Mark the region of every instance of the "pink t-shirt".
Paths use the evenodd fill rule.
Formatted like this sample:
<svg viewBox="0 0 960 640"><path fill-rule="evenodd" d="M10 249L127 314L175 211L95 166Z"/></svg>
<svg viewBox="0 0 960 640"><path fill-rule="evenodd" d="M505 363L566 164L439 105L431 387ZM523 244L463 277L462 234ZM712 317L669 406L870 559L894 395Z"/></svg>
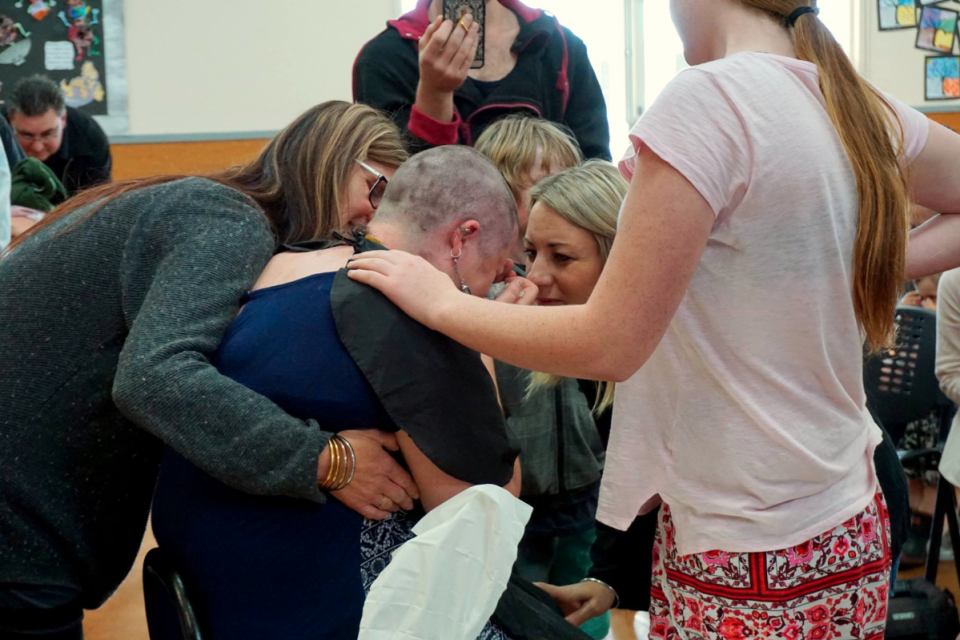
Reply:
<svg viewBox="0 0 960 640"><path fill-rule="evenodd" d="M711 206L717 217L699 267L670 327L648 362L629 381L619 384L598 519L623 530L658 495L669 505L676 525L678 552L684 555L717 549L733 552L771 551L797 545L838 525L865 509L877 489L871 456L882 435L866 409L862 377L862 341L852 303L853 250L858 218L857 188L849 159L825 107L815 64L761 53L743 53L682 72L631 131L632 148L620 165L625 177L632 177L637 151L644 144L685 176ZM925 146L930 124L923 115L891 99L904 122L906 159L913 160Z"/></svg>

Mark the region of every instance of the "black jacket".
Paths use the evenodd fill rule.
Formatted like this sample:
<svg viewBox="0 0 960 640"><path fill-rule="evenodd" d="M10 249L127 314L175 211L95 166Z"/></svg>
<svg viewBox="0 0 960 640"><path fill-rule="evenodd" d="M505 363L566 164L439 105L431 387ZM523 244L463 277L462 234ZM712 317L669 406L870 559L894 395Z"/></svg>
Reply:
<svg viewBox="0 0 960 640"><path fill-rule="evenodd" d="M82 190L111 180L112 158L107 137L97 122L87 113L67 106L67 123L63 143L57 153L44 161L57 175L67 190L69 197Z"/></svg>
<svg viewBox="0 0 960 640"><path fill-rule="evenodd" d="M61 147L44 162L56 175L66 189L69 198L82 190L111 180L112 160L108 138L94 118L83 111L68 106L66 126Z"/></svg>
<svg viewBox="0 0 960 640"><path fill-rule="evenodd" d="M414 107L419 76L417 42L429 24L428 13L429 0L420 0L416 9L393 22L360 51L354 66L354 100L388 112L407 135L408 147L414 152L446 144L472 144L491 122L509 113L526 112L567 127L573 132L586 158L610 159L609 132L604 97L582 41L553 17L524 5L517 0L500 0L502 4L517 14L521 28L513 49L518 53L517 67L485 98L470 78L454 94L456 117L454 123L442 123L427 116Z"/></svg>

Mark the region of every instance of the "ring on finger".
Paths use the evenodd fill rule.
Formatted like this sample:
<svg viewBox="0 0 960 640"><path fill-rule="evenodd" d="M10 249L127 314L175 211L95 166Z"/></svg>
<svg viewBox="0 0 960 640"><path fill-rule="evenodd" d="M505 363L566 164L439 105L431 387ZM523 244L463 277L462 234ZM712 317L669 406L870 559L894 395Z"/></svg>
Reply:
<svg viewBox="0 0 960 640"><path fill-rule="evenodd" d="M526 291L522 290L516 295L517 299L523 298L525 296L525 292Z"/></svg>
<svg viewBox="0 0 960 640"><path fill-rule="evenodd" d="M386 507L389 506L390 500L387 496L383 495L380 500L379 507L380 511L386 510Z"/></svg>
<svg viewBox="0 0 960 640"><path fill-rule="evenodd" d="M457 24L464 29L465 33L469 35L470 31L468 26L464 23L463 19L459 19L461 20Z"/></svg>

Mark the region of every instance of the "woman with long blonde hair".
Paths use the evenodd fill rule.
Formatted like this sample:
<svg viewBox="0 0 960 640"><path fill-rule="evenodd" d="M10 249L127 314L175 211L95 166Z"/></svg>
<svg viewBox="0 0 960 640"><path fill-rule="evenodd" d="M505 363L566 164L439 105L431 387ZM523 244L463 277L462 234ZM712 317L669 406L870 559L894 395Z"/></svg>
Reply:
<svg viewBox="0 0 960 640"><path fill-rule="evenodd" d="M651 619L654 639L690 633L709 638L755 636L882 638L891 561L887 511L871 458L882 434L867 410L862 377L863 344L878 350L892 340L894 311L904 281L960 265L958 217L939 216L907 238L910 199L940 212L960 212L960 138L865 82L817 15L816 0L671 0L672 13L692 68L679 74L631 131L631 150L619 168L632 181L609 260L586 305L518 308L462 298L421 261L395 252L370 254L352 262L353 277L376 287L425 324L501 361L554 374L618 381L614 420L598 515L600 522L621 529L662 503L654 562ZM615 593L594 582L556 594L571 613L587 598L613 604Z"/></svg>
<svg viewBox="0 0 960 640"><path fill-rule="evenodd" d="M509 425L520 447L523 466L522 499L534 508L519 548L515 571L526 580L564 585L576 583L586 577L591 565L590 550L596 537L595 522L601 476L609 431L613 389L611 384L531 372L497 361L496 368L498 387ZM628 186L612 164L601 161L590 161L542 179L528 192L529 222L521 239L526 258L527 277L539 287L544 305L578 305L586 302L601 272L616 232L616 219ZM608 634L607 620L599 619L582 628L590 636L602 638Z"/></svg>
<svg viewBox="0 0 960 640"><path fill-rule="evenodd" d="M0 441L0 637L80 638L82 609L99 607L120 584L134 561L142 539L164 442L225 484L245 492L323 502L329 498L318 486L325 479L330 435L314 420L325 416L290 416L264 397L219 374L209 360L247 293L279 245L323 238L333 230L370 220L391 174L407 157L397 128L385 116L368 107L330 101L310 109L277 135L252 162L206 176L161 176L105 185L80 193L15 241L0 258ZM386 510L410 506L418 494L410 477L381 447L398 448L394 435L370 431L350 437L359 464L352 485L334 495L340 502L370 518L386 518Z"/></svg>
<svg viewBox="0 0 960 640"><path fill-rule="evenodd" d="M598 280L612 248L616 232L619 210L627 194L628 184L612 164L594 160L546 178L537 184L530 192L530 227L523 241L527 258L527 278L538 287L538 305L555 306L586 303ZM590 394L593 411L597 417L607 414L614 401L614 383L598 381ZM530 391L558 384L561 377L537 372L532 377ZM609 433L601 429L605 445Z"/></svg>

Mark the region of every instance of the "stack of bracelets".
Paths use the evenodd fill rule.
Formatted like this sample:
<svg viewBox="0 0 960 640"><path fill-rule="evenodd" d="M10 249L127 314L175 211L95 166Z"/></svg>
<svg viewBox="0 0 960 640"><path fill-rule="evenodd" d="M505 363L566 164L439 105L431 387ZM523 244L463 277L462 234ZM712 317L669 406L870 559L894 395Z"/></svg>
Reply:
<svg viewBox="0 0 960 640"><path fill-rule="evenodd" d="M339 435L334 435L329 441L328 445L330 450L330 467L326 478L320 487L328 491L340 491L350 484L354 477L356 466L356 456L353 448L349 441Z"/></svg>

